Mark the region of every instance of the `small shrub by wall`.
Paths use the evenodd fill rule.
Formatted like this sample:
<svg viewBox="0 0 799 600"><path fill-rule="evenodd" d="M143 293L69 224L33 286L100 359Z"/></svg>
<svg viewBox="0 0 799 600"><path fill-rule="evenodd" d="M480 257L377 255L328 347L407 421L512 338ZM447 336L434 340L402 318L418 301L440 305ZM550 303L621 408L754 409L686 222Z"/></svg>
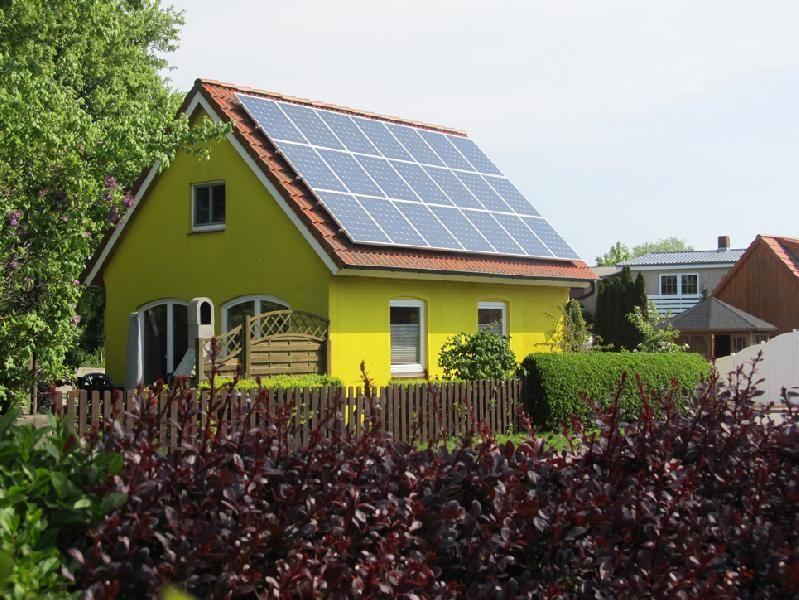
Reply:
<svg viewBox="0 0 799 600"><path fill-rule="evenodd" d="M546 428L559 427L570 422L572 415L582 420L592 414L591 400L603 406L609 405L616 394L622 375L626 375L619 402L624 417L635 417L640 411L641 401L637 388L638 375L645 390L661 392L670 388L675 382L681 394L688 394L710 372L709 364L701 355L690 353L536 353L528 355L521 364L528 377L528 404L535 423Z"/></svg>
<svg viewBox="0 0 799 600"><path fill-rule="evenodd" d="M308 374L304 375L280 375L258 379L246 378L241 378L235 381L235 388L242 391L262 389L284 389L310 387L342 387L343 383L340 378L328 375L321 375ZM218 389L233 382L231 378L216 377L214 386ZM210 389L210 382L206 380L197 385L198 389Z"/></svg>

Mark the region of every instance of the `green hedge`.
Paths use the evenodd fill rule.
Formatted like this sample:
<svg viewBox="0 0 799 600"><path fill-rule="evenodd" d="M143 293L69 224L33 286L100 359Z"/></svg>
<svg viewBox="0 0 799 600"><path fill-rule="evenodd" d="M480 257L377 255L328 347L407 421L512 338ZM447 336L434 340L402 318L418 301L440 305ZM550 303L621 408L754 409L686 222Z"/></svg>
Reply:
<svg viewBox="0 0 799 600"><path fill-rule="evenodd" d="M582 419L591 416L591 409L586 397L603 405L611 403L616 393L623 374L628 374L619 401L625 417L632 418L639 413L641 402L637 390L636 375L640 375L643 386L648 390L665 391L675 382L682 393L688 393L709 373L710 365L701 355L689 353L616 353L591 352L587 353L536 353L528 355L521 364L528 377L527 393L529 405L535 424L547 428L555 428L569 423L572 415Z"/></svg>
<svg viewBox="0 0 799 600"><path fill-rule="evenodd" d="M343 383L341 379L328 375L278 375L271 377L265 377L260 380L260 386L258 380L254 379L243 378L238 380L235 387L239 390L268 389L283 389L309 387L342 387ZM230 378L217 377L215 381L216 388L219 388L232 382ZM198 385L198 389L209 389L211 384L207 380L202 382Z"/></svg>

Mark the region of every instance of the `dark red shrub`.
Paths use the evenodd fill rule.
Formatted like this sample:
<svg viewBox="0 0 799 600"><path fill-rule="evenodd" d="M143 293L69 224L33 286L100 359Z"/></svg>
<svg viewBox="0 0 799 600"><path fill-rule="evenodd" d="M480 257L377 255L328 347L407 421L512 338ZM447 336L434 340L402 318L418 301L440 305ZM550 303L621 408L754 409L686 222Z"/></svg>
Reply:
<svg viewBox="0 0 799 600"><path fill-rule="evenodd" d="M799 420L796 409L788 409L781 424L771 423L755 405L751 385L734 392L713 380L699 388L682 412L670 397L642 397L643 415L637 423L620 423L615 406L603 412L592 433L577 430L574 449L559 453L535 437L518 446L497 444L487 436L452 451L442 448L419 450L371 431L360 436L324 438L318 433L307 448L295 449L285 429L285 415L270 414L263 428L227 435L215 424L167 455L158 451L159 422L153 403L138 415L134 431L108 425L102 442L106 449L124 453L126 467L108 486L130 496L126 504L109 514L74 550L83 565L76 578L89 597L152 597L168 582L201 597L353 596L480 597L542 596L643 597L795 597L799 592ZM177 391L184 423L196 407Z"/></svg>

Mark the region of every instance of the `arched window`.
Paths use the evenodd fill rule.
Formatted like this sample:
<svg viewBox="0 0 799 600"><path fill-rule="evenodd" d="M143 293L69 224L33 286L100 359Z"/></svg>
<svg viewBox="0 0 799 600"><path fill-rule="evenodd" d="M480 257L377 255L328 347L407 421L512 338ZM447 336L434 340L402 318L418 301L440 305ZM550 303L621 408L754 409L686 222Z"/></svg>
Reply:
<svg viewBox="0 0 799 600"><path fill-rule="evenodd" d="M160 379L168 380L184 356L188 347L188 303L180 300L169 299L152 302L139 309L139 319L141 355L142 360L140 372L142 383L149 385Z"/></svg>
<svg viewBox="0 0 799 600"><path fill-rule="evenodd" d="M221 312L222 325L221 333L224 333L244 323L246 317L275 310L285 310L290 308L288 303L276 297L265 295L251 295L238 297L231 300L222 305Z"/></svg>

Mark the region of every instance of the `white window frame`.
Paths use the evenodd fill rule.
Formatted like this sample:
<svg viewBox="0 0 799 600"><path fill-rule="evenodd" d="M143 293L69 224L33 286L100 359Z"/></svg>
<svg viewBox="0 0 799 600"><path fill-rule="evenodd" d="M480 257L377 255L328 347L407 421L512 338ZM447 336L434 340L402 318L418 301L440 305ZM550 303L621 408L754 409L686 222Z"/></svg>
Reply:
<svg viewBox="0 0 799 600"><path fill-rule="evenodd" d="M501 328L503 336L508 336L507 307L508 303L504 301L480 301L478 304L478 331L479 329L479 309L500 310L501 312Z"/></svg>
<svg viewBox="0 0 799 600"><path fill-rule="evenodd" d="M426 327L425 304L422 300L402 299L398 299L389 301L389 357L391 352L390 343L390 308L419 308L419 354L421 362L417 363L401 364L390 364L390 371L392 375L401 375L420 374L425 372L426 366Z"/></svg>
<svg viewBox="0 0 799 600"><path fill-rule="evenodd" d="M255 314L261 314L261 303L265 301L274 303L284 305L286 310L290 310L290 304L283 299L270 295L258 294L256 295L246 295L233 298L224 303L221 307L221 333L226 333L228 330L228 313L229 309L239 304L247 302L255 302Z"/></svg>
<svg viewBox="0 0 799 600"><path fill-rule="evenodd" d="M698 296L700 293L700 281L699 274L695 272L674 272L670 273L665 273L659 274L658 285L658 295L663 296L676 297L685 295L682 290L682 276L695 276L697 283L697 292L694 294L690 294L690 296ZM668 277L672 276L676 277L677 287L677 294L664 294L663 292L662 281L663 277Z"/></svg>
<svg viewBox="0 0 799 600"><path fill-rule="evenodd" d="M227 199L227 188L225 180L212 181L192 184L191 193L191 228L192 232L204 232L225 231L228 212ZM225 186L225 222L219 223L201 224L197 224L196 219L196 192L198 188L210 188L217 185L221 185ZM209 206L209 211L213 209Z"/></svg>
<svg viewBox="0 0 799 600"><path fill-rule="evenodd" d="M143 381L144 345L144 315L146 311L160 305L167 305L167 370L166 377L171 376L178 365L175 364L174 349L174 317L173 315L174 305L182 305L188 308L189 302L173 298L166 298L164 299L156 300L143 305L138 309L139 333L137 375L137 381ZM189 340L190 346L193 340ZM145 382L150 385L153 382Z"/></svg>

